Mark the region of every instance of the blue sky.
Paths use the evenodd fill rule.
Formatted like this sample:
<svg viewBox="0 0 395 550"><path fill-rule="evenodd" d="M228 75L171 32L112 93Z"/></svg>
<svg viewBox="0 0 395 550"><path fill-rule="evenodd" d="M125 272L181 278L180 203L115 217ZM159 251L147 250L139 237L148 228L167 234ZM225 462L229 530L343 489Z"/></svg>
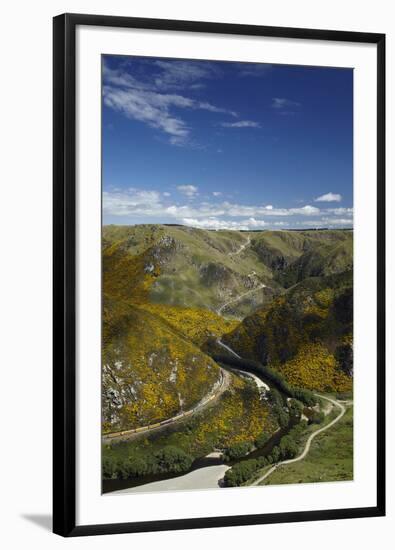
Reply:
<svg viewBox="0 0 395 550"><path fill-rule="evenodd" d="M120 56L103 56L103 101L102 124L103 170L103 224L178 223L203 228L222 229L281 229L311 227L352 227L353 74L351 69L329 68Z"/></svg>

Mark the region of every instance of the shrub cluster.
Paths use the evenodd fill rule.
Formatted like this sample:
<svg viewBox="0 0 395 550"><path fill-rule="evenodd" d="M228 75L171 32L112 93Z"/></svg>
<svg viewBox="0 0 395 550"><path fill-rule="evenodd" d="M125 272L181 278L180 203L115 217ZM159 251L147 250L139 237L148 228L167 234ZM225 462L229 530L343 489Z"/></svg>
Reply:
<svg viewBox="0 0 395 550"><path fill-rule="evenodd" d="M245 482L252 477L252 476L257 470L266 466L270 464L270 457L260 457L257 459L252 459L241 462L235 465L225 473L224 482L225 486L230 487L236 487L241 485Z"/></svg>
<svg viewBox="0 0 395 550"><path fill-rule="evenodd" d="M261 449L262 448L266 445L270 438L270 434L266 433L268 432L263 432L256 438L255 443L255 445L257 449Z"/></svg>
<svg viewBox="0 0 395 550"><path fill-rule="evenodd" d="M246 442L241 442L233 445L224 449L223 454L223 458L225 462L230 462L237 459L245 456L252 450L253 446L251 442L245 441Z"/></svg>
<svg viewBox="0 0 395 550"><path fill-rule="evenodd" d="M335 353L335 358L340 368L346 375L351 376L353 372L353 350L352 339L348 338L345 343L343 343L336 348Z"/></svg>
<svg viewBox="0 0 395 550"><path fill-rule="evenodd" d="M310 421L310 423L317 424L321 424L325 418L325 414L321 411L318 412L314 410L309 419Z"/></svg>
<svg viewBox="0 0 395 550"><path fill-rule="evenodd" d="M273 412L276 417L281 428L287 427L290 422L295 423L300 421L305 406L299 400L292 398L286 400L282 394L277 390L273 388L269 395L269 398Z"/></svg>
<svg viewBox="0 0 395 550"><path fill-rule="evenodd" d="M267 380L275 385L277 389L284 393L289 397L294 398L302 402L308 406L314 406L316 402L316 399L313 393L309 390L303 388L299 388L291 386L279 372L274 370L267 366L259 365L259 369Z"/></svg>
<svg viewBox="0 0 395 550"><path fill-rule="evenodd" d="M143 458L138 456L131 455L123 459L117 459L109 455L103 457L102 470L104 479L127 479L141 477L148 475L163 473L181 473L190 469L194 458L175 446L167 446L150 455L148 455Z"/></svg>
<svg viewBox="0 0 395 550"><path fill-rule="evenodd" d="M281 428L285 428L289 423L289 411L285 400L280 392L276 389L272 388L268 396L271 404L273 413L275 416Z"/></svg>

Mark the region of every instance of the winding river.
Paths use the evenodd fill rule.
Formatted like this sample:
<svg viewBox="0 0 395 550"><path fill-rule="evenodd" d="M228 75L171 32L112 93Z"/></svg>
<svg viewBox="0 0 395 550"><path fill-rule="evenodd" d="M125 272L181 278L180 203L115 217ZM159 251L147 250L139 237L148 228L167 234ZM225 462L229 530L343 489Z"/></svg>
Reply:
<svg viewBox="0 0 395 550"><path fill-rule="evenodd" d="M211 453L205 457L198 458L193 463L189 471L182 475L174 474L158 474L141 478L122 480L105 480L103 487L103 493L120 494L127 494L158 491L163 491L201 489L208 489L220 487L225 473L235 462L239 462L263 455L269 454L271 450L289 430L294 424L293 422L285 428L276 431L263 448L254 450L246 456L234 462L224 463L219 453ZM249 378L254 381L260 391L264 394L271 389L266 383L255 374L229 367L229 371L240 376ZM240 358L238 354L223 342L218 339L217 344L224 348L235 357Z"/></svg>

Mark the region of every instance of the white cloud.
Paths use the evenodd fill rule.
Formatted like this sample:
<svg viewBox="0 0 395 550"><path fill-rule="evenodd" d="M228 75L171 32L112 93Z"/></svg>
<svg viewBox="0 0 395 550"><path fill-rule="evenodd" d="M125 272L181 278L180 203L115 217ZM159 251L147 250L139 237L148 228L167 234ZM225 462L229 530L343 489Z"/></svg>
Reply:
<svg viewBox="0 0 395 550"><path fill-rule="evenodd" d="M340 202L342 199L342 195L330 192L320 196L315 199L315 202Z"/></svg>
<svg viewBox="0 0 395 550"><path fill-rule="evenodd" d="M266 225L266 222L263 220L258 220L254 218L249 218L248 220L244 220L244 223L251 227L262 227Z"/></svg>
<svg viewBox="0 0 395 550"><path fill-rule="evenodd" d="M238 116L237 112L230 110L222 108L217 107L207 102L197 102L197 108L217 113L223 113L233 115L231 116L236 117Z"/></svg>
<svg viewBox="0 0 395 550"><path fill-rule="evenodd" d="M205 85L199 81L205 79L213 78L219 75L218 71L218 67L214 64L206 62L175 60L170 61L164 60L157 60L154 65L160 69L159 73L156 77L155 81L157 85L163 88L175 88L188 86L194 89L198 89Z"/></svg>
<svg viewBox="0 0 395 550"><path fill-rule="evenodd" d="M320 213L320 209L316 207L310 205L306 205L306 206L299 208L293 208L289 210L294 214L306 215L310 216L311 215L315 215Z"/></svg>
<svg viewBox="0 0 395 550"><path fill-rule="evenodd" d="M196 206L187 204L188 205L173 205L166 207L165 206L161 213L178 219L185 217L200 217L217 216L221 216L226 215L226 212L221 206L217 207L213 205L206 205L202 203L202 204Z"/></svg>
<svg viewBox="0 0 395 550"><path fill-rule="evenodd" d="M340 215L353 216L353 208L347 207L340 207L338 208L328 208L324 211L326 212L335 215Z"/></svg>
<svg viewBox="0 0 395 550"><path fill-rule="evenodd" d="M190 87L191 90L198 90L206 88L206 85L202 83L197 83L195 84L191 84Z"/></svg>
<svg viewBox="0 0 395 550"><path fill-rule="evenodd" d="M102 73L103 79L105 83L123 87L128 88L134 88L151 90L154 88L151 84L140 81L128 73L115 70L111 70L104 62Z"/></svg>
<svg viewBox="0 0 395 550"><path fill-rule="evenodd" d="M275 218L294 217L301 216L305 218L322 214L333 215L330 209L322 211L318 208L310 205L306 205L300 208L277 208L272 205L245 205L224 201L220 203L206 202L198 202L199 192L198 187L194 185L180 185L176 189L186 197L185 204L169 204L164 200L165 193L160 193L154 190L143 190L132 187L123 191L110 189L103 192L103 205L105 215L143 218L144 217L156 217L160 219L169 218L179 221L185 219L205 219L218 218L221 222L225 218L236 219L243 218L243 224L252 227L256 220L267 223L267 219L273 219L273 223L283 223ZM349 214L342 213L343 218Z"/></svg>
<svg viewBox="0 0 395 550"><path fill-rule="evenodd" d="M203 229L215 229L217 230L222 229L247 230L252 227L255 228L263 228L267 223L263 220L257 220L253 218L245 219L239 221L223 220L213 217L205 219L201 219L183 218L182 222L186 225Z"/></svg>
<svg viewBox="0 0 395 550"><path fill-rule="evenodd" d="M299 208L275 208L271 205L265 206L250 206L226 203L222 203L228 215L235 216L253 216L257 215L276 216L282 216L303 215L308 216L320 214L320 209L316 207L309 205Z"/></svg>
<svg viewBox="0 0 395 550"><path fill-rule="evenodd" d="M128 190L120 192L116 191L115 192L103 191L103 209L106 214L117 216L139 215L143 216L154 215L160 213L162 209L162 205L160 201L160 194L155 191L147 191L130 188Z"/></svg>
<svg viewBox="0 0 395 550"><path fill-rule="evenodd" d="M167 192L163 192L163 194L166 198L167 197L171 196L171 193Z"/></svg>
<svg viewBox="0 0 395 550"><path fill-rule="evenodd" d="M257 122L248 120L243 120L231 123L225 122L221 123L221 127L222 126L226 128L259 128L260 126L261 125Z"/></svg>
<svg viewBox="0 0 395 550"><path fill-rule="evenodd" d="M177 190L188 197L193 197L197 195L198 193L198 189L196 186L192 185L179 185L178 187L177 185Z"/></svg>
<svg viewBox="0 0 395 550"><path fill-rule="evenodd" d="M222 192L217 191L213 191L212 194L213 196L218 197L222 195Z"/></svg>
<svg viewBox="0 0 395 550"><path fill-rule="evenodd" d="M178 144L185 143L190 133L188 128L183 120L171 114L169 108L174 105L187 107L181 96L165 96L161 94L135 89L121 89L110 86L104 86L103 91L105 105L124 114L128 117L145 123L151 127L159 129L173 138L177 138Z"/></svg>
<svg viewBox="0 0 395 550"><path fill-rule="evenodd" d="M303 227L322 228L327 226L323 220L303 220L305 221L300 221L296 222L296 225Z"/></svg>
<svg viewBox="0 0 395 550"><path fill-rule="evenodd" d="M199 219L187 218L183 218L182 221L185 225L202 229L246 229L248 226L244 226L238 222L234 222L215 219L217 218Z"/></svg>
<svg viewBox="0 0 395 550"><path fill-rule="evenodd" d="M267 73L271 71L272 65L268 64L254 63L239 63L240 67L240 71L239 76L244 77L259 77L266 76Z"/></svg>
<svg viewBox="0 0 395 550"><path fill-rule="evenodd" d="M300 107L300 103L286 98L273 97L275 98L272 98L272 108L280 110L292 108L296 107Z"/></svg>
<svg viewBox="0 0 395 550"><path fill-rule="evenodd" d="M323 222L324 222L330 226L352 226L353 224L353 220L348 218L331 218L325 217L327 218L323 218Z"/></svg>
<svg viewBox="0 0 395 550"><path fill-rule="evenodd" d="M104 64L103 71L103 99L106 106L122 113L127 117L144 123L167 134L171 145L184 146L190 143L191 128L187 124L174 110L190 109L195 110L203 110L215 113L227 114L236 117L237 113L231 110L222 108L205 101L201 101L175 93L167 93L166 90L170 87L176 87L186 82L201 78L210 72L204 64L180 62L157 61L156 64L161 71L160 76L152 77L146 81L139 80L124 70L111 70Z"/></svg>
<svg viewBox="0 0 395 550"><path fill-rule="evenodd" d="M306 227L321 228L327 227L331 228L336 227L352 227L353 223L352 219L324 217L318 220L309 220L297 221L297 225Z"/></svg>

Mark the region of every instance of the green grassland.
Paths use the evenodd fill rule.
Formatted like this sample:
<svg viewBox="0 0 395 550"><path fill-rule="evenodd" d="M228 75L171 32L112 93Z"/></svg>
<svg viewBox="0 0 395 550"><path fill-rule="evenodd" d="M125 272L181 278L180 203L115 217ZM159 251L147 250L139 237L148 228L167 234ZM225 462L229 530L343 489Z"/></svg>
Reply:
<svg viewBox="0 0 395 550"><path fill-rule="evenodd" d="M305 483L353 480L353 406L348 406L345 414L335 425L316 437L311 444L310 450L306 458L293 464L285 465L281 465L267 478L261 482L262 485L272 485L298 483ZM318 429L322 426L319 426L314 429Z"/></svg>

